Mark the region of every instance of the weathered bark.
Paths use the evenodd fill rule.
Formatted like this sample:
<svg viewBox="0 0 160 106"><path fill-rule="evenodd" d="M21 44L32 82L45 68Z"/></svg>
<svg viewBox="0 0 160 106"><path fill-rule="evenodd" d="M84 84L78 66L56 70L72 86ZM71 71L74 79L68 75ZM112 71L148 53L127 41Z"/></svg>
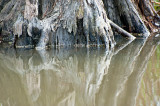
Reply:
<svg viewBox="0 0 160 106"><path fill-rule="evenodd" d="M102 1L98 1L96 0L88 2L87 0L80 1L76 0L77 1L71 0L67 1L63 0L55 1L48 0L48 1L39 0L35 0L31 1L29 0L23 1L16 0L12 1L2 1L6 3L0 13L1 19L1 27L5 30L13 30L13 35L18 36L14 43L16 47L23 47L27 45L32 45L34 41L35 35L40 40L34 45L38 48L43 48L48 44L55 46L57 46L76 45L76 44L89 46L90 45L96 45L105 44L105 45L108 49L114 45L114 40L111 28L108 22L106 21L107 17L104 9L103 8L103 3ZM7 20L11 20L13 25L10 24L8 28L5 24L9 24ZM13 12L11 12L7 13L8 8L9 9L11 8ZM22 44L24 43L26 39L30 39L26 43ZM17 4L18 5L23 5L18 8ZM14 5L12 9L10 5ZM37 31L33 30L37 28ZM9 17L13 16L13 18ZM78 30L77 32L77 28L79 28Z"/></svg>
<svg viewBox="0 0 160 106"><path fill-rule="evenodd" d="M109 19L110 19L114 22L121 26L125 29L130 32L137 33L144 33L144 36L149 36L148 34L148 30L144 24L141 18L140 17L140 16L134 5L134 3L130 0L103 0L104 2Z"/></svg>
<svg viewBox="0 0 160 106"><path fill-rule="evenodd" d="M1 35L5 36L6 34L2 32L8 31L16 39L12 39L13 43L16 47L31 47L33 46L37 48L43 48L48 45L55 46L69 46L73 45L77 46L82 45L80 46L101 45L105 45L108 49L113 47L115 43L113 33L110 24L120 32L124 32L119 30L123 30L116 26L108 20L107 16L108 14L109 19L123 28L128 31L134 33L144 33L146 38L149 34L148 30L139 15L135 7L133 2L130 0L71 0L24 0L26 1L20 0L2 0L0 3L0 27L2 31ZM126 36L130 34L127 33L122 33Z"/></svg>
<svg viewBox="0 0 160 106"><path fill-rule="evenodd" d="M160 16L159 15L155 10L153 6L153 3L151 1L153 0L135 0L138 6L144 21L149 29L153 31L157 31L157 28L160 28Z"/></svg>

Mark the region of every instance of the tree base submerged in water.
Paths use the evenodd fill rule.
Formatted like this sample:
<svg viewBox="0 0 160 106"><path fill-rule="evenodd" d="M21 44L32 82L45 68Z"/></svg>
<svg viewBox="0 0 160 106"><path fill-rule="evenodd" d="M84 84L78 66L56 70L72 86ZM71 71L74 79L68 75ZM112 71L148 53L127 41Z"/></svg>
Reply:
<svg viewBox="0 0 160 106"><path fill-rule="evenodd" d="M92 45L105 45L107 49L114 47L115 43L112 29L108 20L107 15L108 13L109 18L117 24L121 26L126 26L126 30L130 32L143 33L149 33L145 25L141 19L138 13L130 0L116 1L118 2L107 0L24 0L26 1L19 0L15 0L9 1L2 0L0 3L1 8L0 9L0 27L2 28L1 35L5 36L4 31L12 32L11 33L13 36L13 43L16 48L31 47L35 47L38 49L44 48L49 45L56 47L57 46L86 46L88 47ZM128 9L122 8L129 3L131 3Z"/></svg>

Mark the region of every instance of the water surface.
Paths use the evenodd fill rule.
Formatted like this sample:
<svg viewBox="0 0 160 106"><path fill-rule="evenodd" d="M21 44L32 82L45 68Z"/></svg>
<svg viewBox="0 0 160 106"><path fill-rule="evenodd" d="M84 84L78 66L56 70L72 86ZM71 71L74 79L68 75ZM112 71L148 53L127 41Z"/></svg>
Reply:
<svg viewBox="0 0 160 106"><path fill-rule="evenodd" d="M18 50L6 48L1 47L0 54L0 106L141 106L145 106L158 105L160 102L160 53L159 38L152 38L147 40L143 39L138 39L126 46L124 42L117 44L115 50L107 51L103 48L92 48L88 49L84 48L67 48L35 51L37 50L28 50L20 49Z"/></svg>

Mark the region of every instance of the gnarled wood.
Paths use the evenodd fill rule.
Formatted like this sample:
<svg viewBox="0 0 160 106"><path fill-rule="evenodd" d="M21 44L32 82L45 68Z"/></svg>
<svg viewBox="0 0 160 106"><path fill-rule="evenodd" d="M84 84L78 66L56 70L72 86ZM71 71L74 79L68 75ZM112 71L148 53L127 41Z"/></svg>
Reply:
<svg viewBox="0 0 160 106"><path fill-rule="evenodd" d="M37 48L44 48L49 45L56 47L59 46L85 46L89 47L91 45L105 45L107 49L112 48L115 44L113 33L110 24L120 32L126 36L129 36L129 38L135 38L132 35L124 31L123 29L131 33L145 33L144 36L148 38L149 32L141 18L134 4L131 0L72 0L24 0L26 1L20 0L2 0L0 3L0 29L10 32L14 35L15 40L13 43L16 47L20 47L33 46ZM108 20L107 16L114 22L114 23Z"/></svg>

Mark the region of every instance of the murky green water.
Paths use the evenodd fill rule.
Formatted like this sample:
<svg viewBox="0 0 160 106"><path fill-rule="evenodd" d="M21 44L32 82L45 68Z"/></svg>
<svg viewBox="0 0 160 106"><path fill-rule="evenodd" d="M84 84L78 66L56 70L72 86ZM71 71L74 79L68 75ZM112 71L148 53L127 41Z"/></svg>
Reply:
<svg viewBox="0 0 160 106"><path fill-rule="evenodd" d="M0 106L147 106L156 105L160 104L160 46L158 46L159 42L160 42L159 37L155 39L150 39L147 41L140 39L134 41L130 44L126 46L124 42L120 43L116 46L115 50L108 52L106 52L104 48L92 48L88 49L84 48L79 48L73 49L73 48L53 50L43 50L39 51L33 50L19 50L9 49L5 48L0 50Z"/></svg>

